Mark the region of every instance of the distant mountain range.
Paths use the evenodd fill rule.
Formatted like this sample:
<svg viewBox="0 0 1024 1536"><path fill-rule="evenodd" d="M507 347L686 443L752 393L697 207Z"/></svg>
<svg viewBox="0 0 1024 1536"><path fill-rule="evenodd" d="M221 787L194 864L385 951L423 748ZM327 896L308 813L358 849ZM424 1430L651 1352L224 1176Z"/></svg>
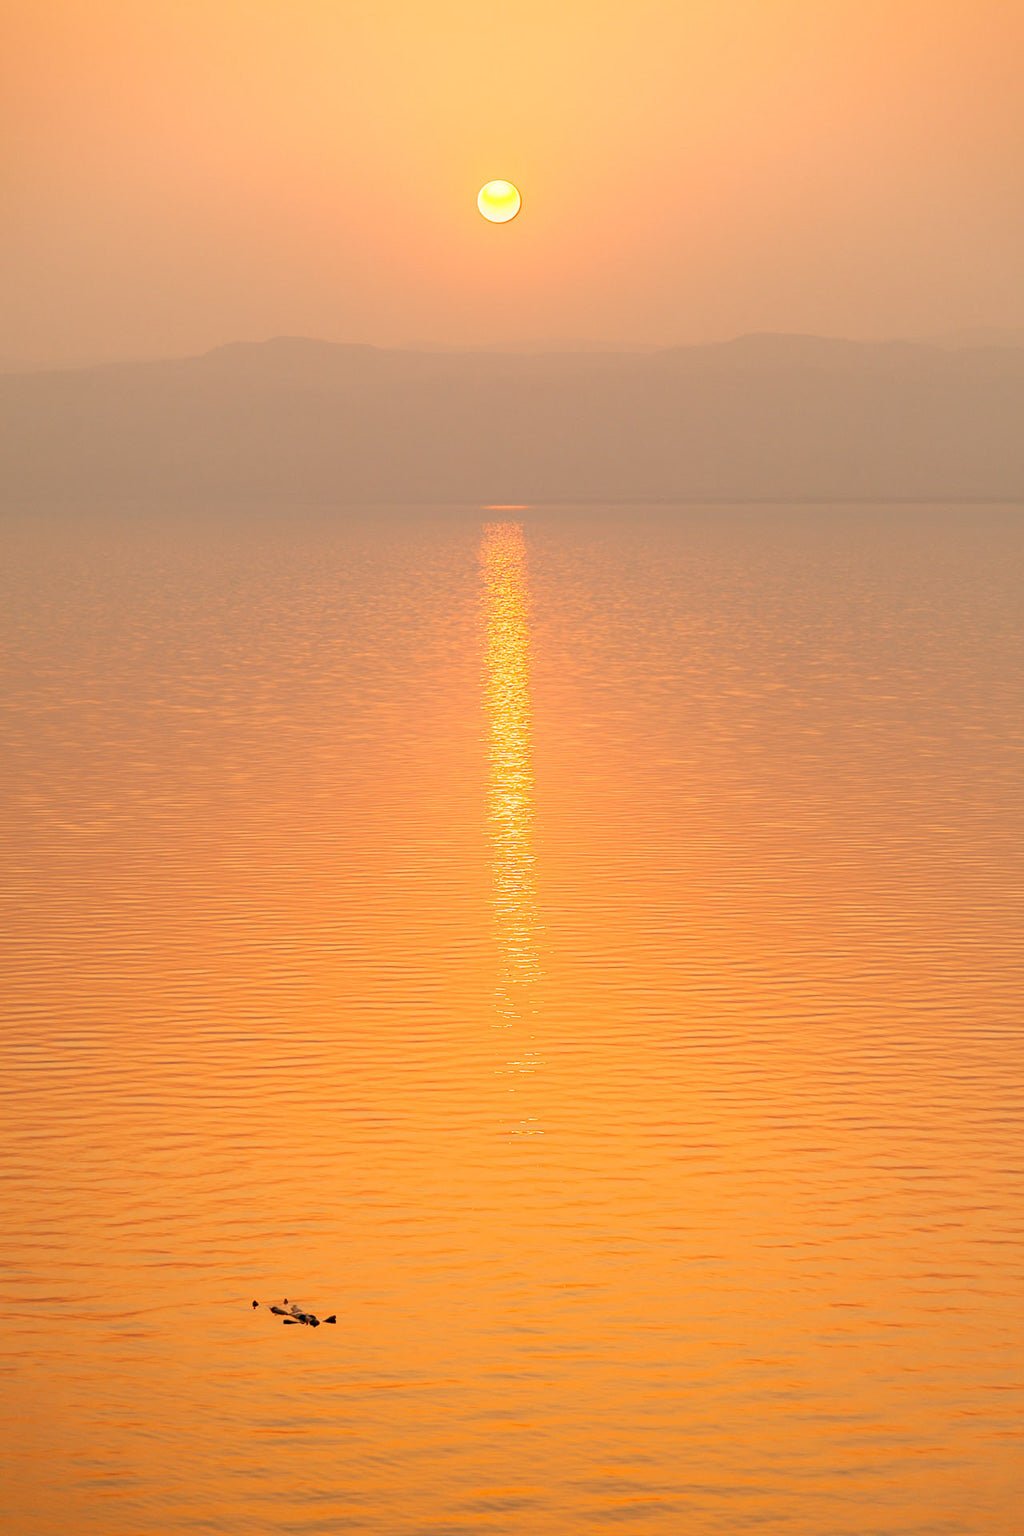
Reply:
<svg viewBox="0 0 1024 1536"><path fill-rule="evenodd" d="M377 502L498 502L680 500L1024 500L1024 347L839 341L808 336L751 335L726 343L647 352L518 353L388 350L291 338L231 345L188 359L0 376L0 477L6 499Z"/></svg>

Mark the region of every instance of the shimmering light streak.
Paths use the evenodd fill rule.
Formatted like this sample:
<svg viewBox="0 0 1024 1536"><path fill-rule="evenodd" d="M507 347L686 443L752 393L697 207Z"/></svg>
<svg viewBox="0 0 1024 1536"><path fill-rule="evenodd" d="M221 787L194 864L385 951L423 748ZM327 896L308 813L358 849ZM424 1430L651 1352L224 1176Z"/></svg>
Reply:
<svg viewBox="0 0 1024 1536"><path fill-rule="evenodd" d="M529 1010L529 990L539 974L537 943L538 920L533 843L533 782L529 672L529 629L526 545L521 524L505 522L485 526L480 554L485 588L486 637L484 695L489 747L488 816L492 847L495 929L503 967L497 1004L505 1017L516 1017Z"/></svg>

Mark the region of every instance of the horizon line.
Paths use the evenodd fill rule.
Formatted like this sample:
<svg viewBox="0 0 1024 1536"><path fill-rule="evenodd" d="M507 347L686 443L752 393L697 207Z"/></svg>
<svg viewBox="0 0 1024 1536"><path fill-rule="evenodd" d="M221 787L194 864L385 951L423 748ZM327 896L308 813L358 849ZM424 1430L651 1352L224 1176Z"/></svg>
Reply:
<svg viewBox="0 0 1024 1536"><path fill-rule="evenodd" d="M78 372L201 360L234 349L258 349L286 343L360 352L394 353L427 356L599 357L603 356L652 357L667 353L721 349L747 342L773 341L812 342L856 348L903 347L942 352L973 351L1011 351L1024 349L1024 328L1010 327L971 328L922 336L893 335L860 337L824 332L767 329L744 331L711 340L663 343L613 342L566 339L552 341L461 343L419 341L402 343L368 342L334 339L295 332L277 332L258 337L238 337L195 351L56 361L11 358L0 360L0 376Z"/></svg>

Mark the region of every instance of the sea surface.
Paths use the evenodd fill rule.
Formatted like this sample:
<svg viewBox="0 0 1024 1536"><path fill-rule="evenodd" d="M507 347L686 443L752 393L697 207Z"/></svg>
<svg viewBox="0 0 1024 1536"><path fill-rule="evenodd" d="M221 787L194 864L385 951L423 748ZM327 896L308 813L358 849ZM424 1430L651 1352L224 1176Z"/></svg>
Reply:
<svg viewBox="0 0 1024 1536"><path fill-rule="evenodd" d="M0 746L6 810L0 1103L0 1525L9 1536L293 1536L615 1532L699 1536L1021 1536L1024 1520L1024 509L1008 507L669 507L40 509L5 516L1 627L7 678ZM285 1327L267 1306L288 1297L337 1325Z"/></svg>

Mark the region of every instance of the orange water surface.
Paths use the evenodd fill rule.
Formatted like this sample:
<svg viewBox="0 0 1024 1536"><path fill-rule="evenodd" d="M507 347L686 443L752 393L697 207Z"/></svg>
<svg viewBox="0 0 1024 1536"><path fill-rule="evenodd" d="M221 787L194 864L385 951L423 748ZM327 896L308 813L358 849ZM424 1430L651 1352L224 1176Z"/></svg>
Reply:
<svg viewBox="0 0 1024 1536"><path fill-rule="evenodd" d="M5 518L3 778L7 808L0 1209L0 1509L11 1536L110 1536L645 1532L682 1536L1018 1536L1024 1528L1024 1102L1021 935L1024 931L1024 515L1001 507L600 508L29 511ZM335 1328L282 1327L265 1305L286 1296L339 1321Z"/></svg>

